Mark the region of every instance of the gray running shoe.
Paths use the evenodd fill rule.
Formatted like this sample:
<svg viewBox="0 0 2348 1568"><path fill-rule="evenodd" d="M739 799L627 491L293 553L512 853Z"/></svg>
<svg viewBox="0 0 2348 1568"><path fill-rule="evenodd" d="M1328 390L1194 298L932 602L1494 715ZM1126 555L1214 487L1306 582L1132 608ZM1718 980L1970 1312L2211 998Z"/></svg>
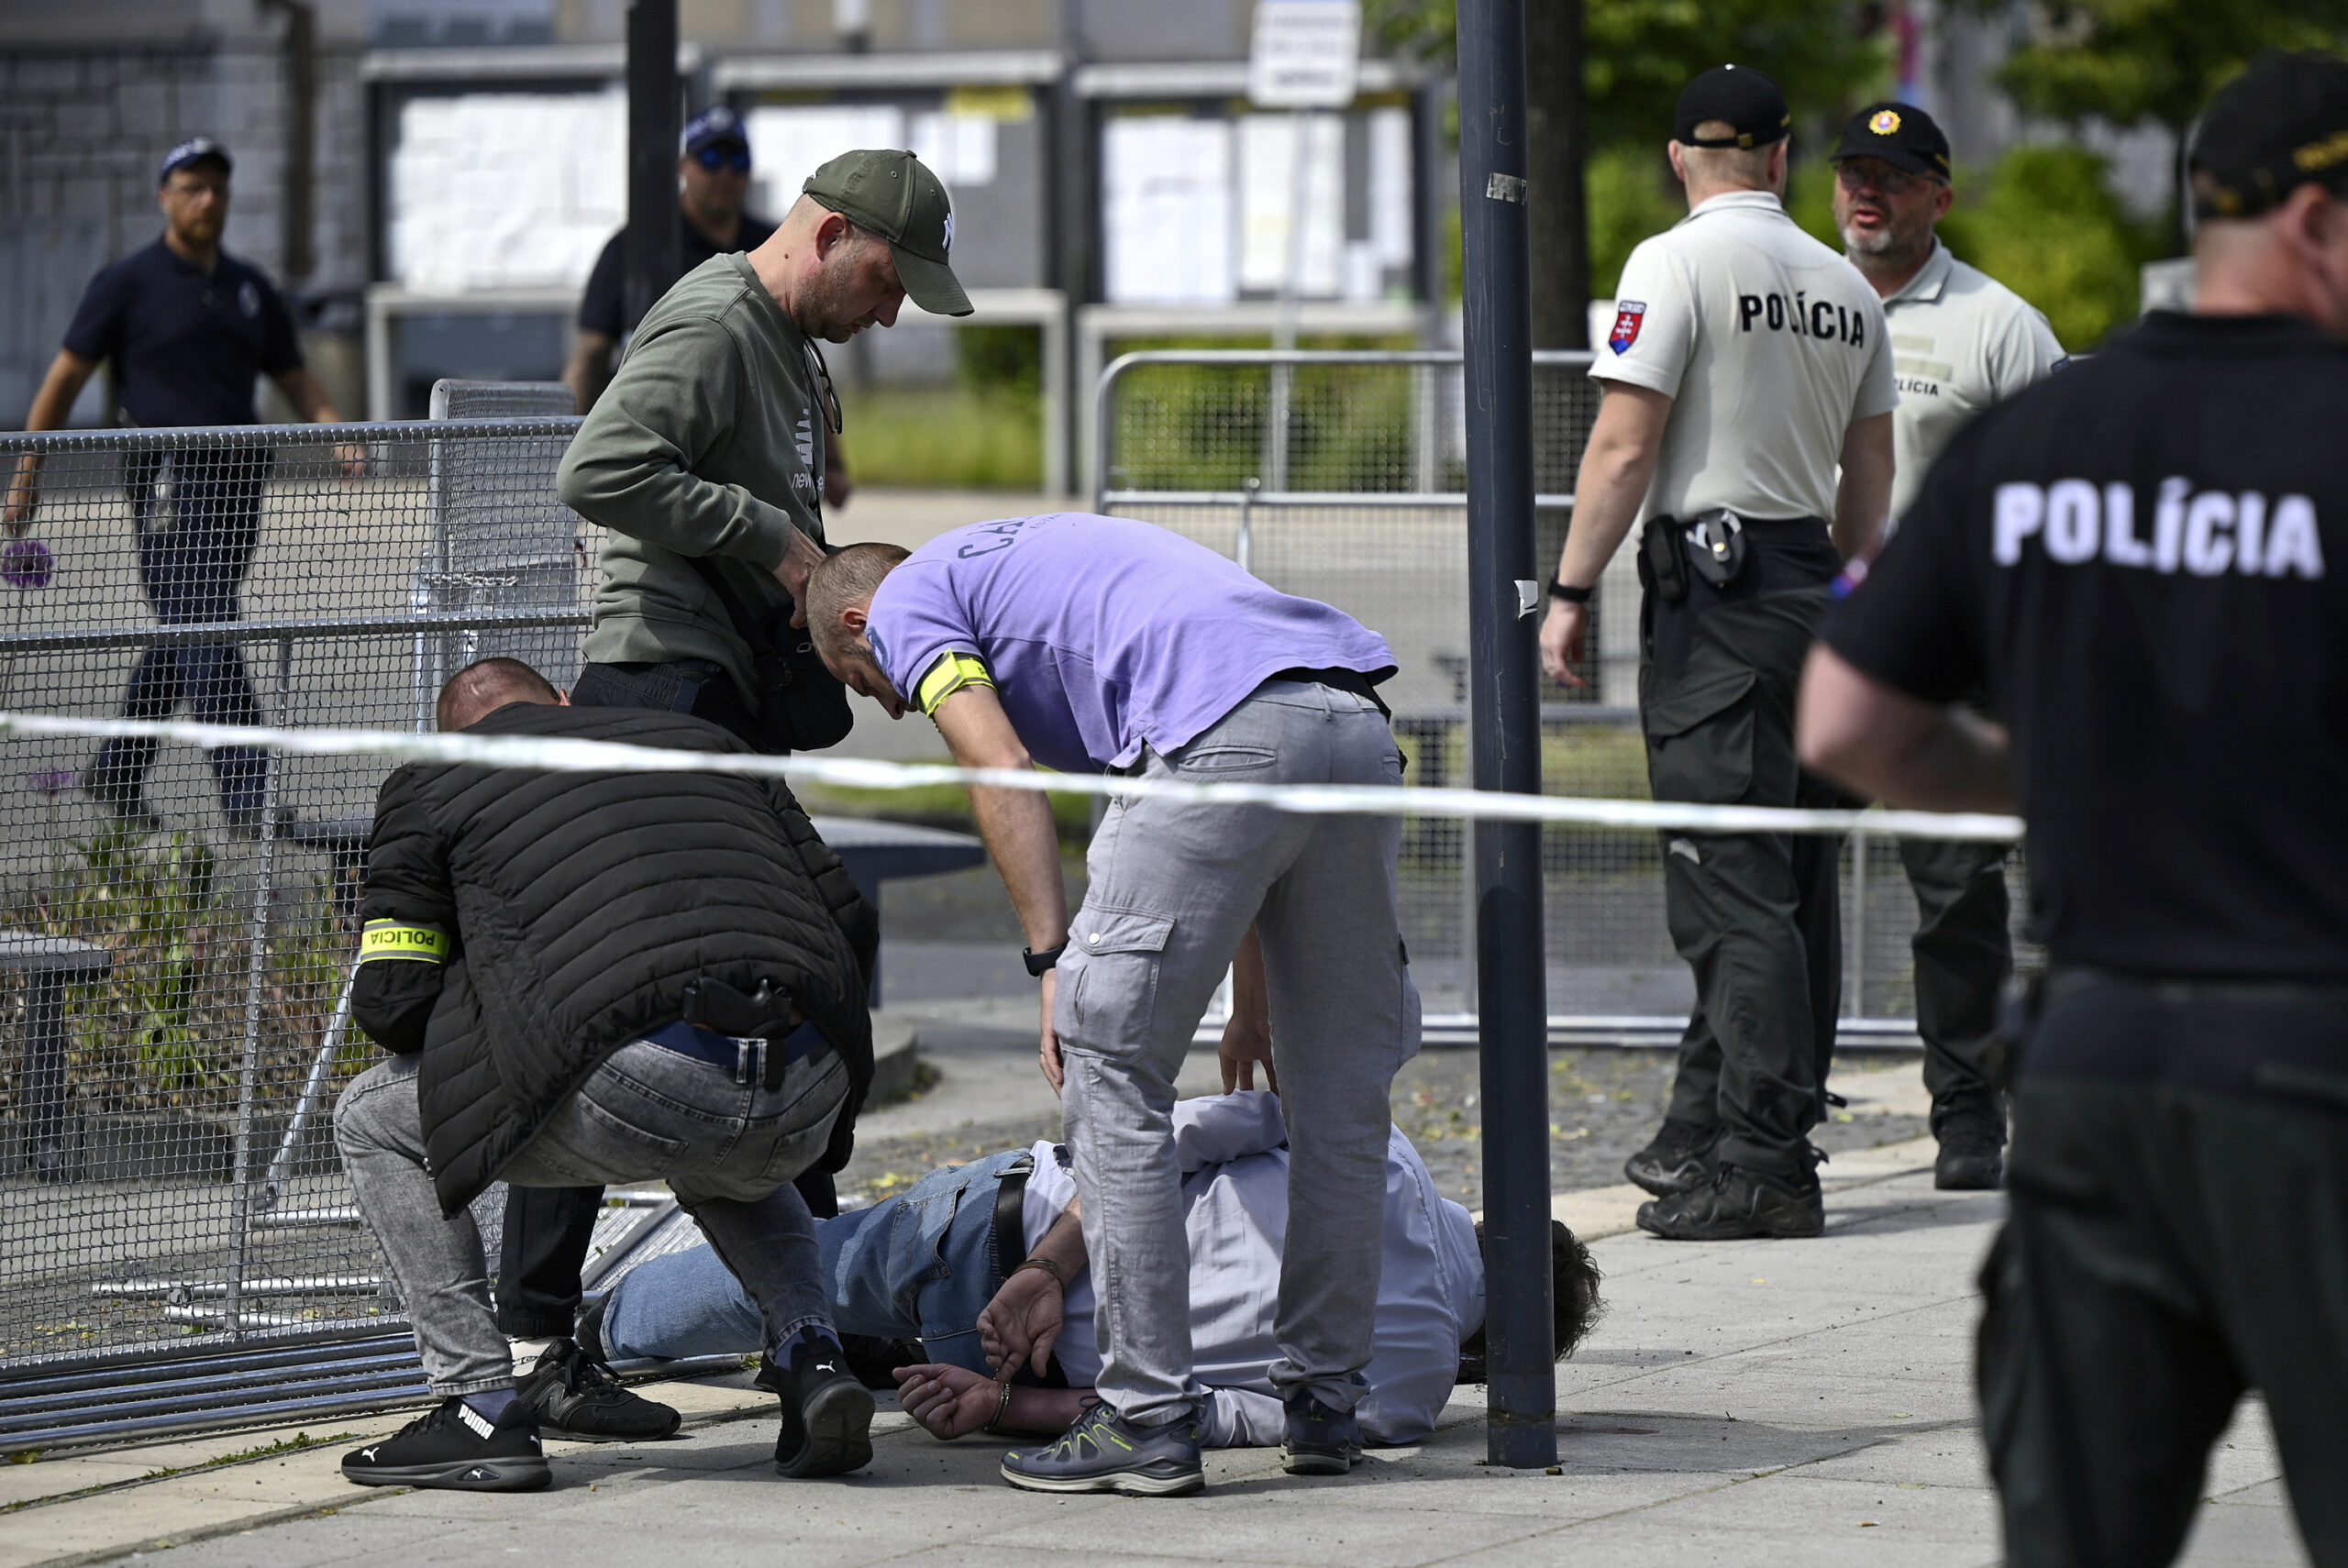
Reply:
<svg viewBox="0 0 2348 1568"><path fill-rule="evenodd" d="M1201 1429L1194 1416L1150 1428L1135 1425L1098 1400L1089 1400L1071 1428L1058 1441L1044 1448L1015 1450L1005 1454L1001 1468L1004 1478L1015 1486L1029 1490L1067 1493L1117 1492L1131 1496L1172 1496L1191 1495L1203 1489Z"/></svg>
<svg viewBox="0 0 2348 1568"><path fill-rule="evenodd" d="M1357 1421L1352 1411L1335 1412L1312 1395L1301 1394L1287 1402L1282 1465L1288 1474L1304 1475L1346 1474L1361 1456L1361 1437Z"/></svg>

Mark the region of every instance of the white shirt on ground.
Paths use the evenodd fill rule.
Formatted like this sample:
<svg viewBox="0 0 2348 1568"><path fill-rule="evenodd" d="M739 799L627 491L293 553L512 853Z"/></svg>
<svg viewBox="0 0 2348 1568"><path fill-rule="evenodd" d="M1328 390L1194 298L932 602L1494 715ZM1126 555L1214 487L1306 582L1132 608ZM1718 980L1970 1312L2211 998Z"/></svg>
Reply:
<svg viewBox="0 0 2348 1568"><path fill-rule="evenodd" d="M1896 470L1892 504L1895 519L1907 510L1940 452L1970 420L1989 406L2017 394L2060 365L2066 355L2043 315L2010 290L1955 257L1936 238L1934 251L1917 274L1884 301L1900 402L1895 419Z"/></svg>
<svg viewBox="0 0 2348 1568"><path fill-rule="evenodd" d="M1634 248L1618 283L1615 326L1596 348L1590 376L1641 386L1674 398L1641 518L1689 518L1719 507L1753 519L1833 518L1839 458L1849 425L1892 410L1898 401L1882 304L1855 267L1800 228L1769 192L1737 191L1709 197L1673 227Z"/></svg>
<svg viewBox="0 0 2348 1568"><path fill-rule="evenodd" d="M1209 1392L1202 1418L1210 1446L1271 1446L1282 1441L1285 1417L1267 1375L1279 1353L1274 1330L1288 1204L1289 1156L1278 1098L1263 1090L1181 1099L1172 1111L1191 1254L1191 1327L1195 1376ZM1391 1444L1415 1441L1430 1433L1455 1385L1461 1341L1482 1327L1485 1301L1483 1267L1469 1212L1440 1196L1430 1175L1404 1133L1390 1129L1382 1258L1372 1358L1364 1374L1370 1386L1356 1412L1368 1441ZM1069 1286L1057 1358L1073 1386L1091 1386L1102 1369L1092 1317L1096 1302L1089 1270ZM1049 1143L1038 1143L1022 1216L1031 1250L1075 1196L1075 1184Z"/></svg>

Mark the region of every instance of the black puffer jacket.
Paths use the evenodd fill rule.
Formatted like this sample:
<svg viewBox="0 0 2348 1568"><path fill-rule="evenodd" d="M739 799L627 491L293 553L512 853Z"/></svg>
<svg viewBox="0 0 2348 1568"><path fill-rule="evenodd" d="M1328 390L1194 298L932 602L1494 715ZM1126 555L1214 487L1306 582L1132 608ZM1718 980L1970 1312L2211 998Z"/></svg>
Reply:
<svg viewBox="0 0 2348 1568"><path fill-rule="evenodd" d="M705 975L748 993L767 979L816 1021L846 1063L853 1088L824 1167L844 1165L873 1062L866 991L878 920L782 781L694 773L595 774L409 763L382 786L370 853L365 918L443 929L457 939L447 963L378 959L361 963L354 1012L371 1035L395 1053L421 1049L420 1107L437 1195L450 1215L486 1187L555 1109L617 1047L681 1017L685 988ZM681 713L514 703L480 720L468 734L566 737L716 752L748 750L719 726Z"/></svg>

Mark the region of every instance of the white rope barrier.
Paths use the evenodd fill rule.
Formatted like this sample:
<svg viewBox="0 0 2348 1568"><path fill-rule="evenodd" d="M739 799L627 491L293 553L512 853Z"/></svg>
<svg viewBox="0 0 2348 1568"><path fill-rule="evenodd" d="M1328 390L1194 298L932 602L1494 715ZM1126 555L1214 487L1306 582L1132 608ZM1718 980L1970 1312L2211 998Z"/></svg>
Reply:
<svg viewBox="0 0 2348 1568"><path fill-rule="evenodd" d="M1188 781L797 756L786 756L676 750L574 739L326 728L291 729L0 712L0 737L149 738L207 748L245 746L305 756L374 756L398 762L426 761L559 771L716 773L881 790L950 785L1216 804L1250 804L1305 814L1357 813L1542 823L1628 829L1722 833L1867 834L1991 842L2017 840L2024 832L2021 819L2008 815L1886 810L1807 810L1513 794L1458 789Z"/></svg>

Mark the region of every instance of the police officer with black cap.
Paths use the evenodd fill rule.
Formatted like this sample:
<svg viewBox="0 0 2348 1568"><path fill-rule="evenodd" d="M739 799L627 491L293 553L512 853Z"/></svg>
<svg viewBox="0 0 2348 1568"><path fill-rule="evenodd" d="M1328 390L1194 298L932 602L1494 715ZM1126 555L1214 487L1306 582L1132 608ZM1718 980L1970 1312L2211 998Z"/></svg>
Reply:
<svg viewBox="0 0 2348 1568"><path fill-rule="evenodd" d="M1690 216L1635 248L1621 276L1614 325L1591 370L1607 390L1577 478L1577 505L1539 642L1547 673L1571 684L1592 586L1637 520L1642 585L1640 702L1656 800L1777 807L1831 803L1835 793L1796 766L1791 708L1801 662L1843 560L1872 547L1886 514L1893 472L1893 373L1880 303L1845 259L1803 233L1783 211L1790 116L1778 84L1761 72L1730 64L1700 74L1681 94L1669 160L1687 187ZM1676 946L1693 969L1697 995L1669 1115L1654 1143L1630 1160L1625 1173L1658 1198L1639 1209L1638 1224L1667 1239L1817 1235L1824 1220L1808 1132L1820 1119L1839 1007L1841 961L1836 845L1819 836L1671 832L1663 838L1667 919Z"/></svg>
<svg viewBox="0 0 2348 1568"><path fill-rule="evenodd" d="M2023 1029L2005 1228L1986 1265L1978 1382L2011 1564L2159 1564L2175 1557L2195 1516L2210 1450L2247 1389L2263 1394L2310 1558L2348 1563L2348 475L2337 455L2348 388L2348 62L2331 55L2265 53L2217 97L2188 154L2198 283L2191 314L2155 313L2089 359L1984 414L1952 442L1866 580L1830 620L1803 690L1800 739L1806 760L1898 805L2021 812L2028 823L2033 927L2051 961ZM1996 724L1974 716L1962 700L1986 684Z"/></svg>
<svg viewBox="0 0 2348 1568"><path fill-rule="evenodd" d="M1933 230L1953 203L1949 143L1926 111L1903 102L1880 100L1851 116L1834 149L1833 214L1849 259L1882 299L1891 337L1900 403L1895 415L1894 517L1912 502L1932 462L1957 432L1983 410L2020 392L2060 365L2064 353L2043 315L2013 292L1954 257ZM1924 1046L1923 1077L1932 1099L1931 1127L1939 1143L1935 1186L1961 1190L1999 1186L2007 1126L2000 1094L2004 1072L1997 1023L1999 998L2013 968L2004 844L1908 837L1898 847L1920 911L1912 943L1917 1027Z"/></svg>
<svg viewBox="0 0 2348 1568"><path fill-rule="evenodd" d="M255 381L267 375L305 421L336 424L341 417L303 359L291 315L264 272L220 247L229 208L230 156L218 141L199 136L171 149L160 167L158 202L166 222L161 238L102 270L91 282L26 418L28 431L60 429L101 362L112 363L122 423L140 426L205 426L256 424ZM240 589L258 544L261 497L270 465L266 450L195 447L132 456L124 466L138 539L141 587L164 624L232 621L240 618ZM163 719L183 701L199 722L251 725L262 720L239 650L234 644L150 646L135 668L122 706L124 718ZM159 743L142 738L107 741L84 774L85 790L123 825L144 832L161 826L144 789ZM248 836L260 831L268 758L253 747L220 747L208 754L225 815L232 830ZM19 458L5 508L6 527L20 532L39 507L39 455ZM347 447L339 456L348 473L363 464L363 448Z"/></svg>

